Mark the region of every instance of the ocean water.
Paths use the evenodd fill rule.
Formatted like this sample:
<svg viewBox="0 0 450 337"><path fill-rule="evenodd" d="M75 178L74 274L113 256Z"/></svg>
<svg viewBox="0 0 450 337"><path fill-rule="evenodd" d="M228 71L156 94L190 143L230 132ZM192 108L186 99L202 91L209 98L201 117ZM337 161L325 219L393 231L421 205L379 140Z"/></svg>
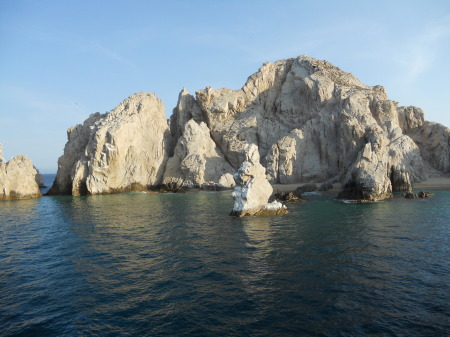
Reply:
<svg viewBox="0 0 450 337"><path fill-rule="evenodd" d="M289 214L283 216L235 218L228 215L233 203L230 192L208 192L177 194L153 194L137 193L84 197L60 196L0 203L0 336L447 336L450 330L450 191L436 191L434 198L408 200L398 197L384 202L365 204L344 204L325 194L308 195L304 203L288 205Z"/></svg>

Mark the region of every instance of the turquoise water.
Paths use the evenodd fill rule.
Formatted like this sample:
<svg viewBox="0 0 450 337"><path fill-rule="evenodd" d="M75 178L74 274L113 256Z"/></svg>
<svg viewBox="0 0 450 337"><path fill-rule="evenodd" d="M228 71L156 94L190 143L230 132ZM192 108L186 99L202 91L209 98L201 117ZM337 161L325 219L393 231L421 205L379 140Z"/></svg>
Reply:
<svg viewBox="0 0 450 337"><path fill-rule="evenodd" d="M305 203L288 205L290 214L284 216L235 218L228 215L233 203L230 192L213 193L159 194L136 193L87 197L46 197L0 203L0 336L336 336L380 335L385 336L445 336L450 329L450 191L436 191L434 198L409 200L397 197L385 202L366 204L341 204L328 195L309 195Z"/></svg>

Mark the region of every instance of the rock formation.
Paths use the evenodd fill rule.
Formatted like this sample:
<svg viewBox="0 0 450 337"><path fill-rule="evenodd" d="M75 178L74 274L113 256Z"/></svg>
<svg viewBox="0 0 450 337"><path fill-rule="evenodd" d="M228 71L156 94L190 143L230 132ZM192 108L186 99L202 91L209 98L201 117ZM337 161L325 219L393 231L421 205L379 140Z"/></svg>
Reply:
<svg viewBox="0 0 450 337"><path fill-rule="evenodd" d="M47 187L44 182L44 178L43 178L42 174L41 174L38 172L40 171L35 168L38 173L35 178L37 184L40 189L43 188Z"/></svg>
<svg viewBox="0 0 450 337"><path fill-rule="evenodd" d="M417 194L409 191L403 194L403 197L408 199L421 198L428 198L434 196L434 194L427 192L421 191L418 193Z"/></svg>
<svg viewBox="0 0 450 337"><path fill-rule="evenodd" d="M427 177L425 164L420 156L418 148L410 138L401 134L400 130L396 129L397 134L389 139L380 128L376 128L368 130L368 141L358 155L355 162L348 171L344 180L344 189L339 195L340 198L365 201L376 201L391 197L393 191L407 191L412 190L411 177L417 181L421 181Z"/></svg>
<svg viewBox="0 0 450 337"><path fill-rule="evenodd" d="M234 199L234 205L231 214L239 217L246 216L260 215L283 214L287 213L286 207L276 200L268 204L269 199L272 194L273 190L265 175L265 169L259 162L259 154L256 146L253 144L246 147L247 157L238 170L234 175L236 186L232 195Z"/></svg>
<svg viewBox="0 0 450 337"><path fill-rule="evenodd" d="M202 112L195 99L185 88L179 94L177 106L176 106L170 119L170 129L173 136L174 144L176 144L178 140L183 133L184 128L188 121L192 119L199 124L203 120L202 116Z"/></svg>
<svg viewBox="0 0 450 337"><path fill-rule="evenodd" d="M170 132L164 119L161 102L152 95L140 94L133 96L108 115L94 114L82 125L69 129L69 140L59 163L58 175L51 191L55 193L80 194L108 193L163 184L170 189L185 187L231 187L230 173L236 171L248 157L248 144L255 144L270 183L293 183L304 184L314 181L325 190L338 181L345 187L339 197L360 200L380 200L391 196L393 192L410 190L412 185L434 175L450 173L450 130L442 125L425 121L423 111L415 107L399 107L396 102L389 100L383 86L366 86L351 74L345 72L326 61L321 61L305 56L264 64L239 90L207 88L196 92L195 98L184 89L170 119Z"/></svg>
<svg viewBox="0 0 450 337"><path fill-rule="evenodd" d="M434 168L440 172L447 174L450 173L450 129L440 124L426 121L416 127L405 130L407 135L419 146L421 157Z"/></svg>
<svg viewBox="0 0 450 337"><path fill-rule="evenodd" d="M41 196L39 189L38 182L42 181L42 177L34 166L29 158L21 154L18 155L6 163L3 156L3 149L0 143L0 200L23 199Z"/></svg>
<svg viewBox="0 0 450 337"><path fill-rule="evenodd" d="M242 89L236 90L208 88L197 92L197 102L211 131L212 137L221 149L228 160L235 168L245 157L244 145L251 142L257 145L270 181L274 183L297 183L339 181L345 186L341 197L363 200L379 200L389 197L393 191L410 189L412 183L426 179L430 173L430 164L425 161L420 151L430 151L444 163L449 149L432 143L424 150L419 149L420 141L414 142L410 136L423 122L423 111L413 107L398 107L397 103L389 100L383 87L364 85L352 75L343 71L327 62L303 56L296 59L290 59L266 64L255 74L250 77ZM425 144L428 138L422 135ZM439 135L446 134L440 129ZM437 167L441 172L443 167Z"/></svg>
<svg viewBox="0 0 450 337"><path fill-rule="evenodd" d="M211 138L209 129L203 121L199 124L192 119L186 123L181 137L179 137L174 151L174 156L169 159L167 163L162 184L169 190L177 190L181 188L230 188L234 186L233 174L233 169Z"/></svg>
<svg viewBox="0 0 450 337"><path fill-rule="evenodd" d="M310 182L298 187L297 186L296 193L300 195L304 193L313 192L317 190L317 187L315 183L314 182Z"/></svg>
<svg viewBox="0 0 450 337"><path fill-rule="evenodd" d="M68 129L68 137L63 156L58 159L58 171L53 185L48 194L70 194L74 195L111 193L127 191L144 190L161 184L165 165L172 150L171 137L162 102L153 94L141 93L131 96L108 114L93 114L82 124Z"/></svg>
<svg viewBox="0 0 450 337"><path fill-rule="evenodd" d="M303 198L302 200L301 194L296 191L292 192L282 192L276 193L272 195L271 199L276 200L282 202L288 203L292 203L303 202L304 200Z"/></svg>

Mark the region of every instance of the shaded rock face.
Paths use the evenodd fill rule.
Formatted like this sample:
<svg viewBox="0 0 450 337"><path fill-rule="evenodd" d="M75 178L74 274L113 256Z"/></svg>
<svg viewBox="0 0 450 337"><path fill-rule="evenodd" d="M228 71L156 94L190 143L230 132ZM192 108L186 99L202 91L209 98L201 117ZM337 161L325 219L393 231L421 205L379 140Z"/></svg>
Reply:
<svg viewBox="0 0 450 337"><path fill-rule="evenodd" d="M173 113L170 119L170 130L172 134L174 143L175 145L181 136L186 125L191 119L195 121L199 124L203 119L202 112L195 99L185 88L180 93L178 98L178 102L176 107L173 111Z"/></svg>
<svg viewBox="0 0 450 337"><path fill-rule="evenodd" d="M49 194L68 194L77 195L110 193L137 190L145 190L161 184L165 165L172 150L172 140L162 102L153 94L140 93L131 96L109 113L91 115L84 123L68 130L68 141L65 147L63 156L59 158L57 176Z"/></svg>
<svg viewBox="0 0 450 337"><path fill-rule="evenodd" d="M41 196L38 183L43 180L42 176L34 166L29 158L20 154L10 160L6 163L3 157L2 147L0 144L0 200L23 199Z"/></svg>
<svg viewBox="0 0 450 337"><path fill-rule="evenodd" d="M273 190L265 175L265 169L259 162L259 156L257 147L253 144L246 147L247 157L238 170L234 175L236 186L232 195L234 199L234 205L231 214L239 217L246 216L260 215L281 214L287 213L287 208L277 201L270 203L268 202Z"/></svg>
<svg viewBox="0 0 450 337"><path fill-rule="evenodd" d="M423 122L423 124L418 123L414 125L416 127L407 129L407 134L419 147L421 156L425 160L435 169L446 174L450 173L450 129L440 124L431 122Z"/></svg>

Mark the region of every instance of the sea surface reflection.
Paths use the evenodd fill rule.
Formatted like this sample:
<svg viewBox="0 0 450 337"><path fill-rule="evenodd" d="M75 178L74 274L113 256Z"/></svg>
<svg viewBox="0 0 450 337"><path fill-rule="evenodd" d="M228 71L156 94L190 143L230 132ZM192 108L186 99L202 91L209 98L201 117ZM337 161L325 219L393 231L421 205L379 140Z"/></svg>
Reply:
<svg viewBox="0 0 450 337"><path fill-rule="evenodd" d="M289 205L289 214L284 216L235 218L228 215L233 203L229 192L214 193L156 194L135 193L84 197L49 197L0 203L0 328L4 336L217 336L380 335L393 336L416 335L446 335L450 329L450 249L448 244L450 233L450 192L437 190L435 198L427 200L409 200L397 198L384 202L368 204L343 204L326 195L310 195L304 203Z"/></svg>

